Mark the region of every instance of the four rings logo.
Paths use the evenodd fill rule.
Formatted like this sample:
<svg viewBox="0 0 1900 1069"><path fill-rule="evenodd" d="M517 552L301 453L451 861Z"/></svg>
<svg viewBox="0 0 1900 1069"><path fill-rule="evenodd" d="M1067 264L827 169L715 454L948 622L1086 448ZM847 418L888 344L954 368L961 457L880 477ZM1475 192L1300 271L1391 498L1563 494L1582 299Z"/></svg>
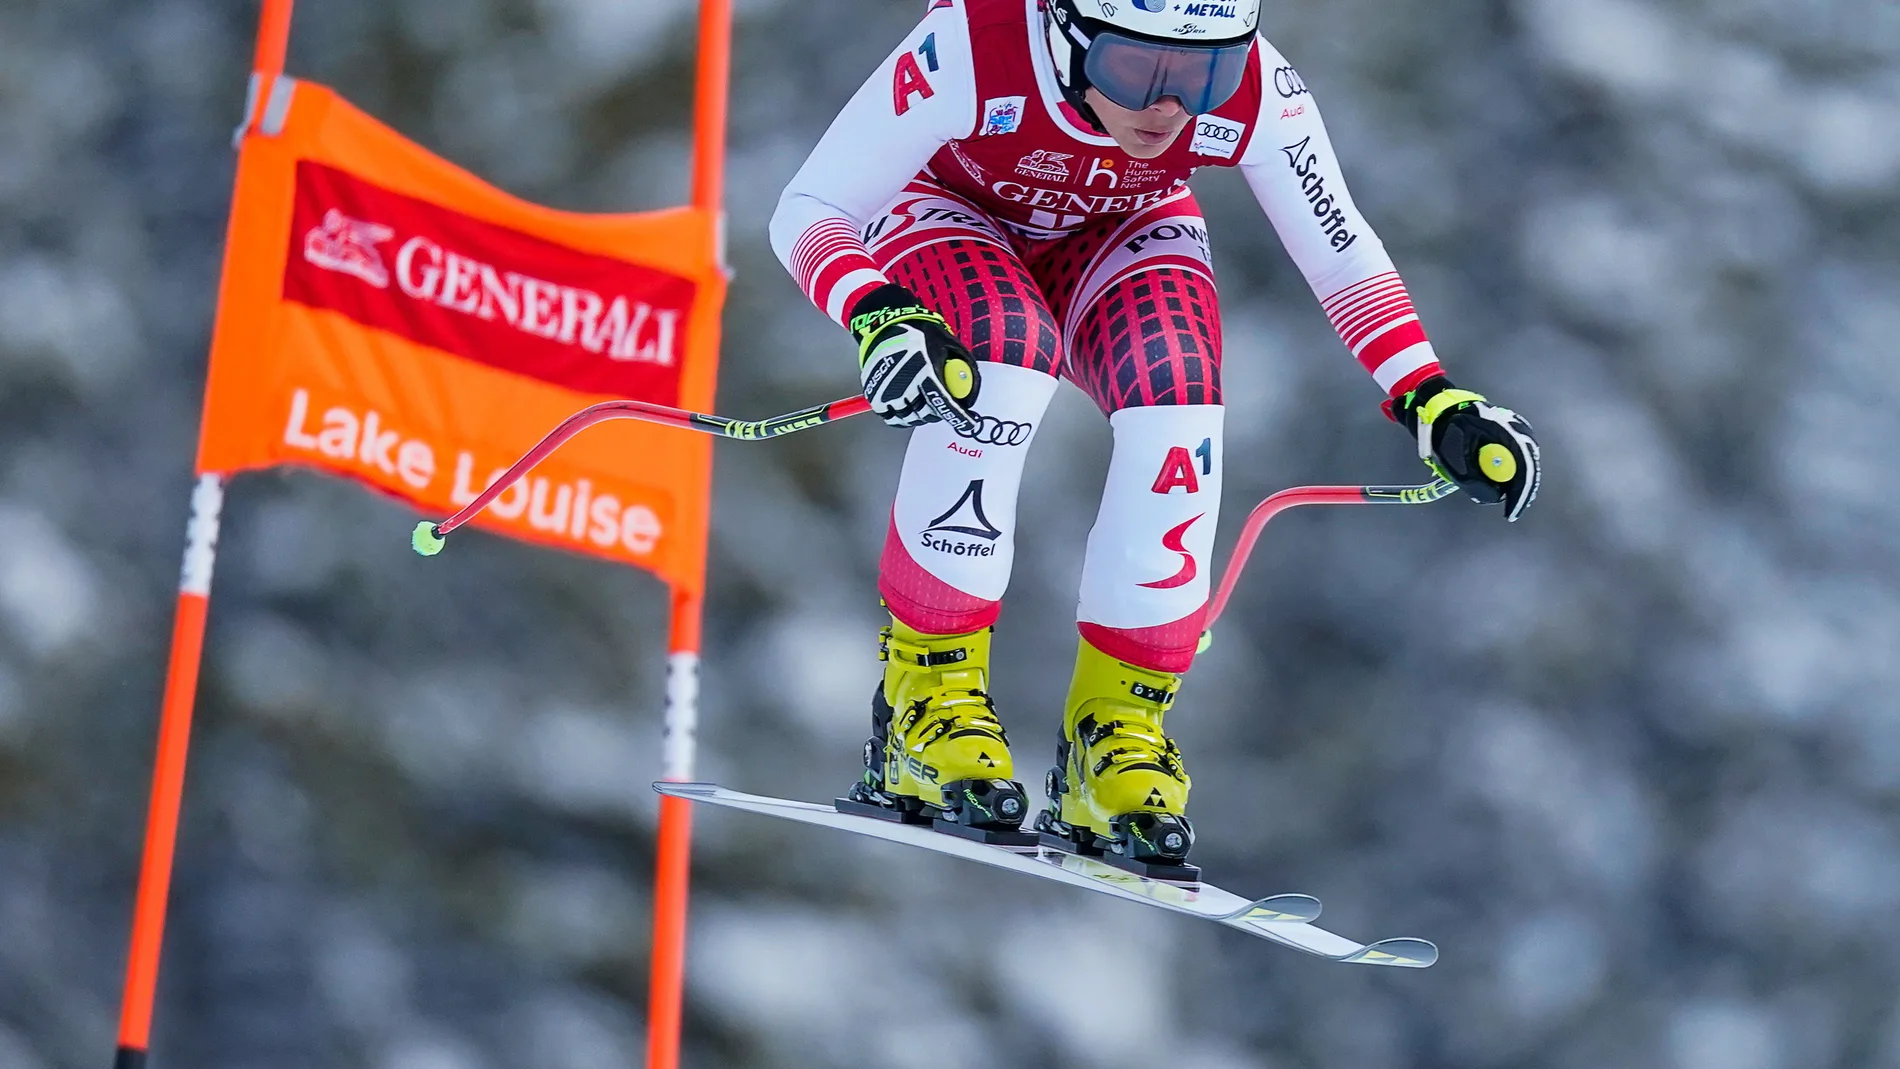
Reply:
<svg viewBox="0 0 1900 1069"><path fill-rule="evenodd" d="M953 427L958 436L989 445L1017 446L1027 442L1034 429L1034 423L1004 420L972 412L977 424L974 432L967 431L962 427Z"/></svg>
<svg viewBox="0 0 1900 1069"><path fill-rule="evenodd" d="M1246 128L1246 124L1211 115L1204 115L1197 119L1190 147L1192 153L1229 159L1233 158Z"/></svg>
<svg viewBox="0 0 1900 1069"><path fill-rule="evenodd" d="M1283 98L1289 99L1309 94L1309 90L1301 77L1293 67L1287 66L1275 69L1273 77L1273 84L1278 94Z"/></svg>

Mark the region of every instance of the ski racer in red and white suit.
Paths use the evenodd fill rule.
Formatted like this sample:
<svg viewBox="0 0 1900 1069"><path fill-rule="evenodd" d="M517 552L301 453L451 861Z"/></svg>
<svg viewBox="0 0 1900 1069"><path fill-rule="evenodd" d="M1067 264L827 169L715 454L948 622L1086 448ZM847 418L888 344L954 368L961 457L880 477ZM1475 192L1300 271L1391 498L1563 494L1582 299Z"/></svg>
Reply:
<svg viewBox="0 0 1900 1069"><path fill-rule="evenodd" d="M1113 17L1117 7L1100 1L926 0L925 18L852 97L785 190L769 228L774 251L817 307L859 335L874 407L894 424L913 426L881 561L880 591L894 618L885 649L987 631L996 619L1011 569L1021 468L1047 404L1064 376L1083 389L1109 418L1115 443L1098 516L1087 545L1077 611L1083 655L1136 674L1169 701L1202 636L1224 466L1220 312L1205 223L1186 180L1201 166L1237 166L1350 352L1389 398L1387 411L1420 437L1421 454L1515 518L1536 491L1536 449L1522 420L1450 385L1388 253L1352 201L1314 99L1289 61L1252 31L1258 0L1185 6L1225 12L1245 33L1229 52L1238 88L1197 116L1175 95L1132 109L1078 92L1052 12ZM871 378L883 325L904 308L934 312L948 329L939 353L911 335L922 385L936 388L929 370L967 347L981 379L966 418L936 418L948 410ZM1514 480L1480 479L1463 456L1439 456L1447 428L1460 421L1470 443L1511 445ZM1159 0L1127 0L1136 18L1182 20ZM1445 420L1419 419L1420 409L1440 392L1452 410ZM1091 694L1071 694L1067 746ZM1203 30L1191 20L1173 30L1183 53ZM1179 765L1172 743L1153 743L1155 763ZM889 705L923 691L886 684ZM964 663L988 649L963 646Z"/></svg>

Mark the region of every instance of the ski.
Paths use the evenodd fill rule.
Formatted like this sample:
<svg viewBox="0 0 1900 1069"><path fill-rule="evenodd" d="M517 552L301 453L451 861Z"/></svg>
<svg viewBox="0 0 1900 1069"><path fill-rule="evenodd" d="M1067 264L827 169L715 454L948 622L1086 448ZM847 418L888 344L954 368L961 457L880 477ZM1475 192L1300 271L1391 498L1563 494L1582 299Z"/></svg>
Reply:
<svg viewBox="0 0 1900 1069"><path fill-rule="evenodd" d="M1321 913L1320 900L1305 894L1284 894L1250 900L1207 883L1182 883L1147 878L1092 858L1037 845L994 845L920 826L840 812L832 806L741 793L708 783L656 782L653 789L665 795L837 829L976 861L1217 923L1305 953L1338 962L1409 968L1427 968L1437 960L1437 947L1427 940L1402 937L1361 944L1313 925Z"/></svg>

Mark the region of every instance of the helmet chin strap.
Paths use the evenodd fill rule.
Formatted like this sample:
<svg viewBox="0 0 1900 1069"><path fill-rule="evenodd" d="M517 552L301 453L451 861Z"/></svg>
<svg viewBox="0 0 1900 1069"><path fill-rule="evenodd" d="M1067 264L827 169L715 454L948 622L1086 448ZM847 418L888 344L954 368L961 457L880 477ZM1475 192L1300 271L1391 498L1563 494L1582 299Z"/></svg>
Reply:
<svg viewBox="0 0 1900 1069"><path fill-rule="evenodd" d="M1085 121L1100 134L1107 135L1108 131L1092 107L1086 102L1085 94L1089 84L1083 71L1081 50L1057 23L1049 8L1045 7L1043 14L1045 25L1045 38L1056 73L1058 86L1064 98Z"/></svg>

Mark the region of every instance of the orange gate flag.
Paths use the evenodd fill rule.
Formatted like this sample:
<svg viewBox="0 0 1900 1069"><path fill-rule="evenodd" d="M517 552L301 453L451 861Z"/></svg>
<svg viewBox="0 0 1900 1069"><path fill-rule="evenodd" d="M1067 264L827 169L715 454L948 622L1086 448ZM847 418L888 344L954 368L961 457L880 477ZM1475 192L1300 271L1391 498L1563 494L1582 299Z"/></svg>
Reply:
<svg viewBox="0 0 1900 1069"><path fill-rule="evenodd" d="M609 216L561 212L513 198L407 140L320 85L284 78L273 95L257 135L242 140L196 470L223 474L281 464L307 465L358 480L434 514L454 513L572 411L610 396L702 410L711 408L725 277L718 260L713 213L694 207ZM502 494L474 523L514 537L639 565L694 596L703 588L712 439L652 425L620 422L589 431Z"/></svg>

